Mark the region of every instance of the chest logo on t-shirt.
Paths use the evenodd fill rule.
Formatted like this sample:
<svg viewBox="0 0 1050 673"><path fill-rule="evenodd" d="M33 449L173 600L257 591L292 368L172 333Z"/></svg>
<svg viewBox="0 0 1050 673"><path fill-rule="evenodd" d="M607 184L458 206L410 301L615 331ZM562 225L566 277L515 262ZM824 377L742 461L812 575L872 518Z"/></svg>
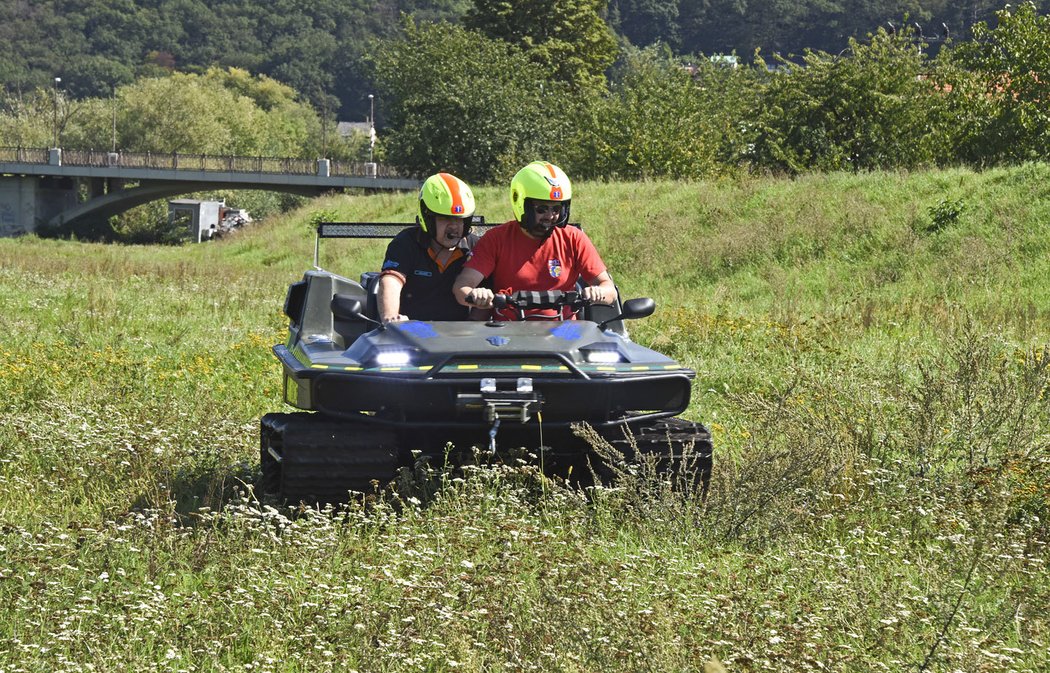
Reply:
<svg viewBox="0 0 1050 673"><path fill-rule="evenodd" d="M548 269L551 277L556 278L560 278L563 268L560 260L555 258L556 259L548 259Z"/></svg>

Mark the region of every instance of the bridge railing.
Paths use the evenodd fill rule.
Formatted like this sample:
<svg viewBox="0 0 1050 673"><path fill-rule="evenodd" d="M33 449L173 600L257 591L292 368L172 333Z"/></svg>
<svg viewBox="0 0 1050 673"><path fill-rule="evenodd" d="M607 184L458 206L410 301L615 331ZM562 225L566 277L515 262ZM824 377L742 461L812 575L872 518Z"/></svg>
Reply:
<svg viewBox="0 0 1050 673"><path fill-rule="evenodd" d="M0 147L0 161L9 162L39 163L44 164L48 163L48 149L16 147Z"/></svg>
<svg viewBox="0 0 1050 673"><path fill-rule="evenodd" d="M66 166L89 167L112 167L250 173L264 173L300 175L317 175L319 170L318 161L314 159L248 156L171 153L142 153L63 149L61 163ZM362 162L344 162L330 161L328 176L405 177L389 166ZM49 148L0 147L0 161L39 164L49 164Z"/></svg>

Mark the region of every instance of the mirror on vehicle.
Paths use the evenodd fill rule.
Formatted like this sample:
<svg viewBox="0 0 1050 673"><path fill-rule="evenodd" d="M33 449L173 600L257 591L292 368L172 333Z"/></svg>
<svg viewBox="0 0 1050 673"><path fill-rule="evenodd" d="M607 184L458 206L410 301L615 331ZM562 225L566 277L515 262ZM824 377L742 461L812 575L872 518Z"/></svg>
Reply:
<svg viewBox="0 0 1050 673"><path fill-rule="evenodd" d="M653 314L656 307L656 302L651 298L643 297L628 300L622 304L622 317L626 319L635 319L647 317Z"/></svg>
<svg viewBox="0 0 1050 673"><path fill-rule="evenodd" d="M335 294L331 302L331 309L335 318L346 320L358 320L362 319L362 304L358 299L345 295Z"/></svg>

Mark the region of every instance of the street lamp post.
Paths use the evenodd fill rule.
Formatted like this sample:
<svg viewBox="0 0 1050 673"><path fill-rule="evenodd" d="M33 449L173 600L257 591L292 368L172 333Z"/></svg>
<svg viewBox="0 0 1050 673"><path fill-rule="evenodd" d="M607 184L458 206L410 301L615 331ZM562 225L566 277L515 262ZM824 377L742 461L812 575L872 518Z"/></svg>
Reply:
<svg viewBox="0 0 1050 673"><path fill-rule="evenodd" d="M369 163L373 163L373 153L376 134L375 135L374 118L374 95L369 93L368 97L370 102L369 127Z"/></svg>
<svg viewBox="0 0 1050 673"><path fill-rule="evenodd" d="M327 121L328 123L327 114L327 94L323 94L322 105L322 158L327 158Z"/></svg>
<svg viewBox="0 0 1050 673"><path fill-rule="evenodd" d="M59 143L58 130L58 91L61 81L61 77L54 77L53 100L53 147L57 148Z"/></svg>
<svg viewBox="0 0 1050 673"><path fill-rule="evenodd" d="M117 91L115 85L112 90L113 92L112 117L112 152L116 154L117 148Z"/></svg>

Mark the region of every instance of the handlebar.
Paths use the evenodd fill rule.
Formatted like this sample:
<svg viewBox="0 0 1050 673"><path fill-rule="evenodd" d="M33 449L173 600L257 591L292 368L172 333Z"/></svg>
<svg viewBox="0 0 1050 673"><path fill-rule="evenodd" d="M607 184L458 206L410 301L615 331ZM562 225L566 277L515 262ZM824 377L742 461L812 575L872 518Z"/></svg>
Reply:
<svg viewBox="0 0 1050 673"><path fill-rule="evenodd" d="M521 291L510 294L496 294L493 298L493 307L497 310L510 308L518 311L523 320L534 316L526 316L525 311L540 309L559 309L557 316L537 315L535 319L557 320L563 317L561 309L567 307L575 314L585 307L591 305L592 301L584 298L577 291L565 291L551 290L549 291Z"/></svg>

